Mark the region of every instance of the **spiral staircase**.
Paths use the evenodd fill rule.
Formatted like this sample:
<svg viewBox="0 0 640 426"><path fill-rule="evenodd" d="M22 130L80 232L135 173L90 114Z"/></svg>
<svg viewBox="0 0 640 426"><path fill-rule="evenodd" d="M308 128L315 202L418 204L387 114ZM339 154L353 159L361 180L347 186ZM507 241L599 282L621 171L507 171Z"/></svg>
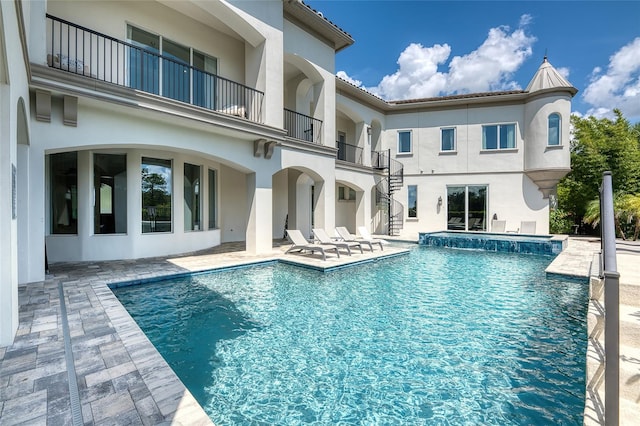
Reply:
<svg viewBox="0 0 640 426"><path fill-rule="evenodd" d="M372 168L383 172L383 176L376 185L376 205L379 211L383 211L387 221L386 226L387 234L391 236L398 235L403 226L404 210L404 206L399 202L393 198L393 194L399 190L404 185L403 164L391 158L390 150L384 151L372 151Z"/></svg>

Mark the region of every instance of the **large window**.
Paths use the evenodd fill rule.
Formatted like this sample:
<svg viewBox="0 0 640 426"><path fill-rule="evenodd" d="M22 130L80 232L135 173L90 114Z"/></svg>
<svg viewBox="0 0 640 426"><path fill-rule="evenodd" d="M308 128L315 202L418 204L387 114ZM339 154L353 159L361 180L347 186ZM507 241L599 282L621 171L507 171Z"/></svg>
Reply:
<svg viewBox="0 0 640 426"><path fill-rule="evenodd" d="M193 103L197 105L211 109L218 109L216 105L216 83L214 75L217 75L217 59L200 52L193 50L192 57L192 64L194 68L193 73Z"/></svg>
<svg viewBox="0 0 640 426"><path fill-rule="evenodd" d="M200 230L201 204L200 198L201 180L201 170L200 166L184 163L184 219L185 231L195 231Z"/></svg>
<svg viewBox="0 0 640 426"><path fill-rule="evenodd" d="M209 168L208 173L208 220L208 229L217 229L217 216L216 211L217 202L216 193L217 195L216 186L216 171Z"/></svg>
<svg viewBox="0 0 640 426"><path fill-rule="evenodd" d="M452 230L486 231L487 227L487 186L481 185L476 186L451 186L447 187L447 229Z"/></svg>
<svg viewBox="0 0 640 426"><path fill-rule="evenodd" d="M126 164L126 155L122 154L94 154L94 234L100 234L127 233L127 187Z"/></svg>
<svg viewBox="0 0 640 426"><path fill-rule="evenodd" d="M162 65L163 96L184 102L190 102L190 49L163 37L162 42L162 52L163 56Z"/></svg>
<svg viewBox="0 0 640 426"><path fill-rule="evenodd" d="M441 151L445 152L448 151L456 151L456 135L455 128L441 128Z"/></svg>
<svg viewBox="0 0 640 426"><path fill-rule="evenodd" d="M185 102L193 101L194 104L211 109L219 109L216 103L216 84L215 76L217 72L218 62L215 58L163 37L129 25L127 29L127 36L130 43L141 49L129 48L129 85L134 88ZM160 75L162 75L162 84L160 84ZM193 85L193 97L190 91Z"/></svg>
<svg viewBox="0 0 640 426"><path fill-rule="evenodd" d="M488 150L512 149L516 148L516 137L515 124L502 124L500 125L488 125L482 127L482 150Z"/></svg>
<svg viewBox="0 0 640 426"><path fill-rule="evenodd" d="M51 234L77 234L77 221L78 215L77 208L78 204L77 193L77 151L65 153L53 154L49 156L50 175L51 225Z"/></svg>
<svg viewBox="0 0 640 426"><path fill-rule="evenodd" d="M555 113L549 115L548 120L548 146L557 146L561 145L560 130L560 126L561 122L560 115Z"/></svg>
<svg viewBox="0 0 640 426"><path fill-rule="evenodd" d="M398 154L408 153L412 153L412 144L411 131L398 131Z"/></svg>
<svg viewBox="0 0 640 426"><path fill-rule="evenodd" d="M143 157L141 166L142 182L142 233L159 232L170 232L172 229L172 167L171 160L158 159Z"/></svg>
<svg viewBox="0 0 640 426"><path fill-rule="evenodd" d="M417 185L408 185L407 190L408 188L408 218L417 218Z"/></svg>
<svg viewBox="0 0 640 426"><path fill-rule="evenodd" d="M160 37L132 26L128 26L127 31L127 36L130 43L141 49L129 48L129 83L130 87L152 93L159 94L159 61Z"/></svg>

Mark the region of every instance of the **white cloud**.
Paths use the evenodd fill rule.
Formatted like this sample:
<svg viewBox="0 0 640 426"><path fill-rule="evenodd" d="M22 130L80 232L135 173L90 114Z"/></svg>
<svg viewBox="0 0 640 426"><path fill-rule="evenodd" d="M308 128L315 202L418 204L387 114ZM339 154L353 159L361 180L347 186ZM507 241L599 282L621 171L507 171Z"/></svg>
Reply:
<svg viewBox="0 0 640 426"><path fill-rule="evenodd" d="M596 67L593 71L590 83L584 91L582 96L585 102L593 107L587 111L587 115L592 115L599 118L606 117L613 118L613 108L619 108L627 119L636 120L640 118L640 37L638 37L619 50L610 57L606 73L600 67Z"/></svg>
<svg viewBox="0 0 640 426"><path fill-rule="evenodd" d="M453 57L449 63L449 72L438 71L438 66L446 64L452 51L448 44L438 44L428 47L415 43L410 44L401 54L398 60L399 68L395 73L385 76L377 86L366 88L371 92L387 100L412 99L462 93L520 89L518 83L510 79L532 52L532 45L536 39L526 34L524 27L530 23L532 19L530 15L522 15L519 28L512 31L506 26L490 29L486 40L474 51L466 55Z"/></svg>
<svg viewBox="0 0 640 426"><path fill-rule="evenodd" d="M336 75L340 78L356 86L361 87L363 83L359 80L351 78L345 71L338 71Z"/></svg>
<svg viewBox="0 0 640 426"><path fill-rule="evenodd" d="M566 67L558 67L560 68L556 68L556 69L560 75L566 79L568 82L570 74L570 69Z"/></svg>

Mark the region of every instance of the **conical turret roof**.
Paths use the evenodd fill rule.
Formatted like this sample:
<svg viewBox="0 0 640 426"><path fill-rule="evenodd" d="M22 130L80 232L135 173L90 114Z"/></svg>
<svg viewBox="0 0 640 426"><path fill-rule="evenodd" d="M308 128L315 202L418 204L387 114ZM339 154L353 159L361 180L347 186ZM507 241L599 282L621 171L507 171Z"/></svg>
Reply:
<svg viewBox="0 0 640 426"><path fill-rule="evenodd" d="M547 56L545 56L542 63L533 78L530 82L526 89L527 92L533 92L541 90L559 88L569 89L573 96L578 90L561 75L548 61Z"/></svg>

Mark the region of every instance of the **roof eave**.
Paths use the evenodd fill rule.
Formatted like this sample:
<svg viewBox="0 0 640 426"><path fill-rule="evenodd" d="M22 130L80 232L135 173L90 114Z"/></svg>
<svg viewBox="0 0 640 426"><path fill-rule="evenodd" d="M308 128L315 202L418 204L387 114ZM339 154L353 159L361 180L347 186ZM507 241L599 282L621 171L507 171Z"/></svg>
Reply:
<svg viewBox="0 0 640 426"><path fill-rule="evenodd" d="M354 40L350 35L300 0L283 0L283 8L285 17L291 21L300 25L313 33L333 47L336 52L337 52L353 44Z"/></svg>

